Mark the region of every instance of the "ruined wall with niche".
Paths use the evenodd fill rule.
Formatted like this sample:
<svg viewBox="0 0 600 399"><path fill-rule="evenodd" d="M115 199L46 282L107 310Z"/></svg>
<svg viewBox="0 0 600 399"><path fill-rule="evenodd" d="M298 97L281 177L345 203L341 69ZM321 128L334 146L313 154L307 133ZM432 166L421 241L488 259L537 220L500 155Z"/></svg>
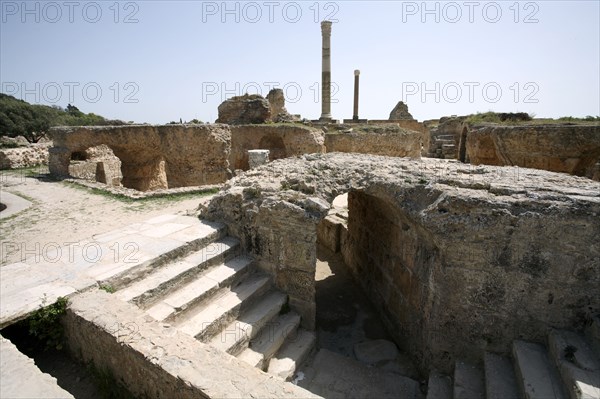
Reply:
<svg viewBox="0 0 600 399"><path fill-rule="evenodd" d="M202 212L203 217L226 222L232 234L241 238L244 247L291 297L290 306L309 320L306 325L314 324L314 286L316 230L319 223L328 213L329 205L337 195L350 191L348 233L341 251L379 310L398 344L406 349L425 369L431 366L449 370L457 357L475 360L485 351L506 352L515 338L542 340L549 327L575 328L600 311L597 288L600 283L600 247L597 242L600 226L593 222L600 212L600 184L584 178L530 169L479 167L426 159L421 160L336 153L307 155L269 164L233 179Z"/></svg>
<svg viewBox="0 0 600 399"><path fill-rule="evenodd" d="M230 176L228 158L230 149L231 133L227 125L166 125L162 126L142 125L128 125L124 126L55 128L49 133L55 145L49 150L50 154L49 165L50 173L56 176L68 176L72 153L82 152L92 147L106 144L121 161L122 181L123 186L143 191L220 183L224 182Z"/></svg>
<svg viewBox="0 0 600 399"><path fill-rule="evenodd" d="M325 150L323 134L321 130L298 124L294 125L288 124L276 125L278 124L266 124L264 125L243 125L231 126L231 150L229 161L232 169L248 170L248 150L259 149L266 149L270 150L269 159L274 160L309 153L323 153Z"/></svg>

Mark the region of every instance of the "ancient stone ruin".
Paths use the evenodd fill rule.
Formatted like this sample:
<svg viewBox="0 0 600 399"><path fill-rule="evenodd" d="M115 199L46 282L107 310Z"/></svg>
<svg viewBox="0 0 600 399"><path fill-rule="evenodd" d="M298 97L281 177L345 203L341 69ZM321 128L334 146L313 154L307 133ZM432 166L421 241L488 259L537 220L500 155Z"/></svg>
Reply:
<svg viewBox="0 0 600 399"><path fill-rule="evenodd" d="M469 132L466 142L466 151L472 164L503 165L512 165L527 168L533 168L584 176L596 180L600 180L600 128L596 125L558 125L544 126L527 125L523 126L496 126L482 127Z"/></svg>
<svg viewBox="0 0 600 399"><path fill-rule="evenodd" d="M131 125L99 127L60 127L52 130L48 164L52 177L84 179L145 191L219 184L220 191L185 214L164 214L92 236L99 259L24 259L1 267L0 328L7 329L63 296L69 299L62 322L70 355L105 372L136 397L176 398L303 397L382 397L414 399L600 398L600 134L598 124L539 123L523 113L498 113L499 123L475 122L467 117L452 116L425 122L416 121L401 100L385 120L370 120L358 118L358 85L360 71L356 70L353 118L340 123L331 116L331 21L321 22L322 45L322 101L320 119L309 121L287 113L282 89L274 89L266 96L244 94L222 102L216 124ZM0 337L2 395L71 397L6 339ZM358 290L374 311L367 316L341 308L347 293L334 292L332 277L348 273L343 290ZM339 348L362 330L378 330L386 338L363 336L348 355ZM112 257L115 246L124 243L137 245L135 263L124 257ZM343 319L345 330L324 328L326 317ZM53 249L54 253L91 242L86 240ZM25 388L19 388L25 378L36 382Z"/></svg>
<svg viewBox="0 0 600 399"><path fill-rule="evenodd" d="M402 101L401 101L397 103L397 104L391 112L389 118L389 120L414 120L414 119L408 110L408 106Z"/></svg>

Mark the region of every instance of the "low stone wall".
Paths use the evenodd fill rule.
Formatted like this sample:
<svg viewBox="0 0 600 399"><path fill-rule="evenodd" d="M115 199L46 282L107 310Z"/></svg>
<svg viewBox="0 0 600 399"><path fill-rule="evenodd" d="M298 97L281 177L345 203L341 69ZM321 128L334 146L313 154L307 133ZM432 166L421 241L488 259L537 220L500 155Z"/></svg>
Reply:
<svg viewBox="0 0 600 399"><path fill-rule="evenodd" d="M71 298L63 321L68 347L72 354L87 363L92 362L97 369L110 372L117 382L123 384L135 397L148 398L243 398L248 397L319 398L308 391L294 385L275 378L221 351L202 343L190 336L155 321L133 305L126 303L103 291L95 290Z"/></svg>
<svg viewBox="0 0 600 399"><path fill-rule="evenodd" d="M24 147L5 149L0 149L0 170L23 168L46 164L48 163L48 149L51 144L45 143L40 144L32 144Z"/></svg>
<svg viewBox="0 0 600 399"><path fill-rule="evenodd" d="M231 134L228 125L166 125L162 126L140 125L128 125L124 126L53 128L50 133L55 145L50 150L50 158L49 163L50 173L56 176L68 176L71 154L104 144L109 147L121 161L122 183L125 187L137 189L141 191L222 183L230 176L228 159L231 140Z"/></svg>
<svg viewBox="0 0 600 399"><path fill-rule="evenodd" d="M227 223L230 233L240 238L244 248L290 297L290 306L302 314L303 322L314 321L314 308L317 226L328 213L330 203L339 195L349 191L348 231L340 242L344 258L378 309L398 344L415 357L425 370L432 366L449 371L456 357L479 359L483 351L508 352L513 339L543 340L549 327L578 328L600 311L600 299L597 288L600 284L600 225L594 222L600 212L600 184L587 179L533 169L481 167L425 158L420 160L352 154L333 153L307 155L266 165L231 180L227 189L218 194L203 212L203 217Z"/></svg>
<svg viewBox="0 0 600 399"><path fill-rule="evenodd" d="M385 125L351 125L340 126L340 129L348 128L334 132L328 132L325 136L325 146L328 152L348 152L390 156L399 157L407 157L420 158L421 154L421 133L415 131L403 129L398 126L393 124Z"/></svg>
<svg viewBox="0 0 600 399"><path fill-rule="evenodd" d="M231 126L231 152L229 158L229 163L233 169L249 170L248 157L247 150L262 149L269 150L269 160L271 161L283 158L300 155L308 153L321 153L325 152L323 133L320 130L299 124L267 124L263 125L245 125Z"/></svg>
<svg viewBox="0 0 600 399"><path fill-rule="evenodd" d="M597 165L600 161L600 125L549 125L501 126L490 126L472 130L467 137L466 148L471 163L476 165L480 164L495 165L512 165L521 167L541 169L557 172L561 172L600 180L600 171Z"/></svg>

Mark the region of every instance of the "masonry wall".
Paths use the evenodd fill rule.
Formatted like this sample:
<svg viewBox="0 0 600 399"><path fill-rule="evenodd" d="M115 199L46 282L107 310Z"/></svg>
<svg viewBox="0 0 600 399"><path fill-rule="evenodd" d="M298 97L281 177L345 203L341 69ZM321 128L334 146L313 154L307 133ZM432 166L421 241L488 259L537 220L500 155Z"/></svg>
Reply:
<svg viewBox="0 0 600 399"><path fill-rule="evenodd" d="M348 196L349 214L347 234L341 245L342 256L355 278L362 286L379 312L391 333L407 352L424 347L421 332L425 330L430 306L430 283L433 270L439 260L439 254L437 249L421 226L410 218L402 209L388 199L380 198L357 191L350 191Z"/></svg>

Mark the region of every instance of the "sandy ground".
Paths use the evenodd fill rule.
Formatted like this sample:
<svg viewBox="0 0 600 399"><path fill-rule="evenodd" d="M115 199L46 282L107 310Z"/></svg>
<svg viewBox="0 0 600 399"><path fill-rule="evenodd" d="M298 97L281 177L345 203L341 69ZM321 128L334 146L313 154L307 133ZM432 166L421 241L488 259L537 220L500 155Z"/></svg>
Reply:
<svg viewBox="0 0 600 399"><path fill-rule="evenodd" d="M63 245L67 243L91 239L98 234L164 214L193 214L200 203L208 200L209 196L187 195L177 199L147 199L135 202L129 202L95 193L86 188L63 182L48 181L42 178L26 177L21 171L11 172L2 171L0 177L0 203L3 191L24 197L34 203L31 207L11 217L0 220L0 266L20 261L36 252L42 251L45 245Z"/></svg>

